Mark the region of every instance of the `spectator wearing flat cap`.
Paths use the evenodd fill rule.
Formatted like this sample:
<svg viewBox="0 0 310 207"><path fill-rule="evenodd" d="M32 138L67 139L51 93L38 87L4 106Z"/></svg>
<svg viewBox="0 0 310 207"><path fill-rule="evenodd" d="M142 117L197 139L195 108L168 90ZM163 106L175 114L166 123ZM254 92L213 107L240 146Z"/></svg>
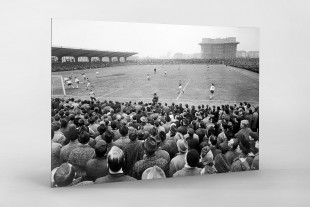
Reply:
<svg viewBox="0 0 310 207"><path fill-rule="evenodd" d="M199 157L200 159L199 152L198 154L197 150L191 149L193 150L189 150L186 154L186 157L185 162L186 162L183 168L175 173L174 172L173 177L177 177L190 176L200 175L202 169L197 167L199 162Z"/></svg>
<svg viewBox="0 0 310 207"><path fill-rule="evenodd" d="M125 156L122 150L116 146L113 146L109 153L107 157L108 161L109 174L106 176L96 179L95 184L104 183L117 182L128 181L132 181L136 180L136 179L130 176L124 174L123 169L122 169L125 163Z"/></svg>
<svg viewBox="0 0 310 207"><path fill-rule="evenodd" d="M62 132L60 131L61 125L60 121L56 121L52 123L52 128L54 131L54 136L52 140L53 142L61 144L63 146L65 144L66 138Z"/></svg>
<svg viewBox="0 0 310 207"><path fill-rule="evenodd" d="M67 134L67 138L70 142L67 145L63 146L60 152L60 157L62 162L67 162L70 154L72 150L80 146L81 146L80 142L77 140L79 135L78 136L78 131L74 125L70 125L72 126L69 126Z"/></svg>
<svg viewBox="0 0 310 207"><path fill-rule="evenodd" d="M69 163L63 163L63 164L53 170L51 174L52 174L51 185L53 187L63 187L72 185L76 174L74 167Z"/></svg>
<svg viewBox="0 0 310 207"><path fill-rule="evenodd" d="M164 171L159 167L156 165L154 166L149 168L144 171L142 175L142 180L151 179L167 178L166 177Z"/></svg>
<svg viewBox="0 0 310 207"><path fill-rule="evenodd" d="M247 120L242 120L240 123L240 131L239 129L238 133L235 134L237 144L238 142L239 144L240 139L240 135L244 135L244 136L247 141L251 141L249 140L249 136L252 131L249 127L249 121Z"/></svg>
<svg viewBox="0 0 310 207"><path fill-rule="evenodd" d="M178 140L177 143L178 152L175 157L171 160L170 165L169 171L169 175L172 177L174 173L182 169L185 165L186 154L188 150L188 145L186 141L184 140Z"/></svg>
<svg viewBox="0 0 310 207"><path fill-rule="evenodd" d="M88 145L89 139L90 139L90 135L87 132L83 131L79 136L79 138L78 139L81 144L82 145L72 150L67 161L75 167L77 173L77 177L86 177L86 165L89 160L95 157L95 150Z"/></svg>
<svg viewBox="0 0 310 207"><path fill-rule="evenodd" d="M217 171L214 165L214 159L213 154L209 147L205 146L201 151L201 164L203 167L202 172L201 170L201 175L204 175L217 173Z"/></svg>
<svg viewBox="0 0 310 207"><path fill-rule="evenodd" d="M96 154L95 158L89 160L86 165L86 170L87 178L93 181L94 181L98 178L108 175L107 158L106 154L107 150L107 145L105 141L103 140L98 140L97 142L96 140L95 150L95 154Z"/></svg>
<svg viewBox="0 0 310 207"><path fill-rule="evenodd" d="M150 136L145 140L144 145L144 149L146 156L141 160L136 162L133 169L133 177L134 177L139 180L141 180L142 175L145 170L150 167L152 167L156 165L160 167L165 173L166 177L168 177L169 172L169 168L168 161L162 158L158 158L155 154L155 153L157 149L157 140L153 137Z"/></svg>
<svg viewBox="0 0 310 207"><path fill-rule="evenodd" d="M124 170L125 174L127 174L131 176L133 176L133 168L135 163L143 158L144 153L143 144L137 140L138 134L136 129L132 127L127 127L129 128L129 132L128 133L130 141L129 143L125 145L125 147L123 151L125 156L125 161Z"/></svg>
<svg viewBox="0 0 310 207"><path fill-rule="evenodd" d="M128 127L126 125L122 125L119 129L119 131L121 135L121 136L118 140L114 141L114 144L120 148L120 149L124 150L126 145L130 142L130 139L128 137Z"/></svg>

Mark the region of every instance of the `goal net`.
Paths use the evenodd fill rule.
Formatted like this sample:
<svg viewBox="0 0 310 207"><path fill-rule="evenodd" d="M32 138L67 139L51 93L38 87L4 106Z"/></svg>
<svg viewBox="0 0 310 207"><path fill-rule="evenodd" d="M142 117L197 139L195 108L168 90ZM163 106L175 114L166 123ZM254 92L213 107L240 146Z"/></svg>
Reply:
<svg viewBox="0 0 310 207"><path fill-rule="evenodd" d="M52 97L59 96L66 96L66 93L64 83L63 77L59 75L60 76L55 76L54 74L51 78L51 93Z"/></svg>

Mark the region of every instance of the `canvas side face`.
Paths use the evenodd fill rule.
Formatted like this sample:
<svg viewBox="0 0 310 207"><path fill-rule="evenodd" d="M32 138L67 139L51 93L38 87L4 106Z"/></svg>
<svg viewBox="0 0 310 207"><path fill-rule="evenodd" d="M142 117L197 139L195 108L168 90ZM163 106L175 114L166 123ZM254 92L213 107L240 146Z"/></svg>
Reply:
<svg viewBox="0 0 310 207"><path fill-rule="evenodd" d="M246 28L203 26L151 24L52 19L51 70L51 187L58 187L175 177L190 176L204 176L210 174L257 170L259 167L259 28Z"/></svg>

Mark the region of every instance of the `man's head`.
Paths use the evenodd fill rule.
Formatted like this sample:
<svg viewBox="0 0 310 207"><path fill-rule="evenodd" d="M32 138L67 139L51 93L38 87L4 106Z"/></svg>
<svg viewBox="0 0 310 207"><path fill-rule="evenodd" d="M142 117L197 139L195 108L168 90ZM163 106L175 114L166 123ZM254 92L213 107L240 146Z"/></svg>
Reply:
<svg viewBox="0 0 310 207"><path fill-rule="evenodd" d="M108 154L108 166L111 172L116 172L120 171L123 167L124 166L125 158L124 154L122 150L116 146L113 146Z"/></svg>
<svg viewBox="0 0 310 207"><path fill-rule="evenodd" d="M126 125L122 125L119 130L119 131L121 135L122 137L123 135L123 137L128 135L128 127Z"/></svg>
<svg viewBox="0 0 310 207"><path fill-rule="evenodd" d="M128 127L128 134L129 138L131 141L135 141L137 138L137 130L136 129L132 127Z"/></svg>
<svg viewBox="0 0 310 207"><path fill-rule="evenodd" d="M188 145L186 141L183 139L179 139L177 142L177 147L179 152L182 154L186 153L188 149Z"/></svg>
<svg viewBox="0 0 310 207"><path fill-rule="evenodd" d="M108 130L104 133L104 136L107 143L111 143L114 137L114 133L112 131Z"/></svg>
<svg viewBox="0 0 310 207"><path fill-rule="evenodd" d="M54 121L52 124L52 128L55 132L56 131L60 130L61 124L59 121Z"/></svg>
<svg viewBox="0 0 310 207"><path fill-rule="evenodd" d="M70 125L72 126L69 126L68 131L66 137L67 138L71 141L72 141L76 140L79 136L78 131L74 125Z"/></svg>
<svg viewBox="0 0 310 207"><path fill-rule="evenodd" d="M80 139L78 139L81 144L87 144L89 142L90 138L89 132L88 134L86 131L82 131L84 132L80 133L79 138Z"/></svg>
<svg viewBox="0 0 310 207"><path fill-rule="evenodd" d="M99 133L101 135L106 132L107 129L105 125L104 124L100 124L97 128L97 130Z"/></svg>
<svg viewBox="0 0 310 207"><path fill-rule="evenodd" d="M241 129L246 128L249 126L249 121L247 120L242 120L240 124L240 127Z"/></svg>
<svg viewBox="0 0 310 207"><path fill-rule="evenodd" d="M196 167L198 165L200 156L198 152L196 151L198 150L192 149L188 151L186 155L186 160L187 164L191 167Z"/></svg>
<svg viewBox="0 0 310 207"><path fill-rule="evenodd" d="M107 149L106 142L103 140L99 140L96 142L95 149L96 157L104 157L107 151Z"/></svg>
<svg viewBox="0 0 310 207"><path fill-rule="evenodd" d="M157 149L157 142L156 138L152 137L153 136L148 136L144 143L144 148L146 152L147 155L151 155L154 154Z"/></svg>

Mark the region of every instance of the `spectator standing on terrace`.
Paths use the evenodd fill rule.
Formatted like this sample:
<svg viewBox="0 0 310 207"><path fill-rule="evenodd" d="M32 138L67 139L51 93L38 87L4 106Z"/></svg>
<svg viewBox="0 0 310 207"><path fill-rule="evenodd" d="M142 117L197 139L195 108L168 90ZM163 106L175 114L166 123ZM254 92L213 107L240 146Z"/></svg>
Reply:
<svg viewBox="0 0 310 207"><path fill-rule="evenodd" d="M186 158L184 167L180 170L173 174L173 177L189 176L200 175L202 169L197 167L199 163L199 160L200 156L198 152L196 150L192 149L193 150L189 150L186 155Z"/></svg>
<svg viewBox="0 0 310 207"><path fill-rule="evenodd" d="M210 100L212 100L214 97L215 87L213 83L212 82L210 89L210 94L211 92L210 96Z"/></svg>
<svg viewBox="0 0 310 207"><path fill-rule="evenodd" d="M108 175L109 169L108 171L107 162L107 155L106 157L107 147L106 142L103 140L99 140L98 142L97 140L95 147L95 151L96 157L92 159L89 160L86 165L86 170L87 178L93 180L91 181L95 181L97 178L102 177Z"/></svg>
<svg viewBox="0 0 310 207"><path fill-rule="evenodd" d="M66 138L62 132L60 131L61 125L62 124L58 121L56 121L52 123L52 128L54 131L54 137L52 139L53 142L61 144L63 146L65 144Z"/></svg>
<svg viewBox="0 0 310 207"><path fill-rule="evenodd" d="M60 152L60 158L62 162L67 162L70 154L72 150L82 145L77 141L79 134L78 136L78 131L74 125L71 125L68 130L66 139L67 138L70 142L67 145L63 146Z"/></svg>
<svg viewBox="0 0 310 207"><path fill-rule="evenodd" d="M142 175L145 170L150 167L152 167L156 165L162 169L165 173L166 177L168 177L169 169L168 161L162 158L158 158L155 154L155 153L157 149L157 142L155 138L149 136L144 143L144 148L146 156L141 160L136 162L133 169L133 177L134 177L139 180L141 180Z"/></svg>
<svg viewBox="0 0 310 207"><path fill-rule="evenodd" d="M121 137L113 143L121 149L122 149L123 151L126 146L130 141L130 139L128 137L128 127L126 125L122 125L119 130L119 131L121 135Z"/></svg>
<svg viewBox="0 0 310 207"><path fill-rule="evenodd" d="M171 160L170 165L169 173L171 177L172 177L174 173L182 169L185 165L186 154L188 150L188 146L186 141L184 140L178 140L177 143L178 152L176 156Z"/></svg>
<svg viewBox="0 0 310 207"><path fill-rule="evenodd" d="M155 93L154 92L154 96L152 100L154 105L157 103L159 98L157 94Z"/></svg>

